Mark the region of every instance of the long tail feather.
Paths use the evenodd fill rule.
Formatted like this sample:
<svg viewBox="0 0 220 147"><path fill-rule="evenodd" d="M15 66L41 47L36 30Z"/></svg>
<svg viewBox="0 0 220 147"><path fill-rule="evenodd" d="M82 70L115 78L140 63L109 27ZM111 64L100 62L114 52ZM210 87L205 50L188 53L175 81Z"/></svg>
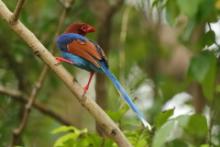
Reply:
<svg viewBox="0 0 220 147"><path fill-rule="evenodd" d="M101 67L104 72L109 79L111 80L115 87L118 91L121 96L127 103L131 109L135 112L137 116L141 121L146 128L147 126L150 131L151 129L151 125L146 121L142 112L141 113L135 104L134 104L129 96L118 80L116 78L109 70L103 61L102 63L101 61Z"/></svg>

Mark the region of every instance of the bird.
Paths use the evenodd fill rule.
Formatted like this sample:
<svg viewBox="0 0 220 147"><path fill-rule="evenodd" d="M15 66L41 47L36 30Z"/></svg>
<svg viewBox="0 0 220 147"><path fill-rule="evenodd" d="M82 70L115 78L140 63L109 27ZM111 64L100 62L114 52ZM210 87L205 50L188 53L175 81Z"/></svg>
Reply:
<svg viewBox="0 0 220 147"><path fill-rule="evenodd" d="M128 105L133 111L143 124L145 128L146 127L150 130L151 130L151 126L146 120L143 114L133 102L132 100L126 91L114 75L109 69L109 67L107 59L105 54L103 50L98 44L93 41L92 41L85 37L88 33L94 32L97 30L91 25L86 23L80 22L74 22L69 25L65 30L63 34L59 35L56 40L57 47L60 49L62 57L56 57L57 63L58 64L62 62L66 62L67 63L88 71L89 73L90 71L90 76L88 82L84 88L83 96L84 96L89 88L89 86L94 75L94 73L103 73L110 79L122 98L123 98Z"/></svg>

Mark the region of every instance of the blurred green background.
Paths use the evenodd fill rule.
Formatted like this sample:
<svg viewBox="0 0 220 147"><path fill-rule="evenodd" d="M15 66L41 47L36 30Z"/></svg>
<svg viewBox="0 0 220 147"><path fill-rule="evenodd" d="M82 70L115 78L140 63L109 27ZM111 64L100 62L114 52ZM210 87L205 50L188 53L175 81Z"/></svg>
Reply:
<svg viewBox="0 0 220 147"><path fill-rule="evenodd" d="M220 147L220 84L219 68L220 40L220 0L97 0L38 0L36 1L26 1L21 13L20 19L39 39L49 50L55 52L55 56L59 56L59 52L55 45L55 39L57 35L62 33L66 26L73 22L80 21L88 23L96 27L97 31L88 35L89 38L99 43L107 54L111 71L118 77L125 88L134 99L154 128L152 132L147 131L136 118L121 99L110 81L102 75L96 75L88 92L119 126L135 147ZM33 107L23 133L17 138L19 146L26 147L48 147L53 146L60 147L91 146L97 147L102 146L106 147L117 146L110 139L99 137L100 130L96 127L94 119L89 114L78 102L57 76L50 69L45 77L39 90ZM1 18L0 21L0 146L5 147L11 144L13 130L18 127L21 121L25 105L24 98L28 98L43 68L44 64L31 50L9 27ZM89 74L86 72L69 65L63 64L77 79L82 86L87 82ZM3 0L12 12L16 5L17 1L13 0ZM75 127L64 127L70 124Z"/></svg>

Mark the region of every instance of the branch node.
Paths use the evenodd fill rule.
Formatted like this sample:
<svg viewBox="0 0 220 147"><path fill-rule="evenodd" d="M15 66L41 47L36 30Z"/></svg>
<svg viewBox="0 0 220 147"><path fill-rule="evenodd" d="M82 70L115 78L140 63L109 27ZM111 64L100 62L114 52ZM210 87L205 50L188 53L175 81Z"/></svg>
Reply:
<svg viewBox="0 0 220 147"><path fill-rule="evenodd" d="M34 55L38 56L39 58L40 54L38 50L36 50L32 53L34 53Z"/></svg>
<svg viewBox="0 0 220 147"><path fill-rule="evenodd" d="M9 24L12 25L12 26L17 24L18 22L17 20L16 22L14 17L16 17L12 14L9 20Z"/></svg>
<svg viewBox="0 0 220 147"><path fill-rule="evenodd" d="M76 83L74 82L78 83L77 79L73 77L73 81L72 79L73 83Z"/></svg>
<svg viewBox="0 0 220 147"><path fill-rule="evenodd" d="M16 7L13 14L10 19L12 26L16 21L17 23L17 21L19 18L20 13L23 7L25 0L18 0Z"/></svg>
<svg viewBox="0 0 220 147"><path fill-rule="evenodd" d="M25 110L29 113L31 109L32 104L31 106L30 103L29 103L25 105Z"/></svg>
<svg viewBox="0 0 220 147"><path fill-rule="evenodd" d="M117 130L116 129L112 129L111 131L111 135L114 136L118 135L117 134Z"/></svg>

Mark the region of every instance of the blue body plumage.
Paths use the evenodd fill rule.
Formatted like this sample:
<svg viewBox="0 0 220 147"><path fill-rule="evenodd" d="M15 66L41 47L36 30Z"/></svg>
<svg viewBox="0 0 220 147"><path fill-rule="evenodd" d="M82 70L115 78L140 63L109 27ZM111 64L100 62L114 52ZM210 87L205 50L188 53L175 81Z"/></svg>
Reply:
<svg viewBox="0 0 220 147"><path fill-rule="evenodd" d="M57 46L61 51L62 55L64 58L69 60L73 62L75 66L76 66L83 69L92 72L90 71L98 72L102 72L101 68L98 68L88 61L79 56L73 54L67 51L68 50L67 45L74 40L78 40L78 39L84 42L85 41L90 41L87 38L81 35L73 33L67 33L69 34L64 34L59 36L57 39L56 44L57 42Z"/></svg>
<svg viewBox="0 0 220 147"><path fill-rule="evenodd" d="M64 34L58 37L57 40L57 45L60 49L62 53L63 58L64 58L72 62L73 62L74 65L78 67L86 70L92 72L101 72L103 73L111 80L115 87L118 91L121 96L126 102L129 106L135 113L137 116L141 121L145 127L151 128L150 124L146 121L142 112L141 113L135 104L134 104L129 96L125 90L121 85L120 83L116 78L110 71L108 68L107 61L106 62L105 58L100 58L98 61L96 58L98 65L99 66L95 65L88 60L78 55L74 54L68 50L68 46L71 42L75 40L79 40L83 42L89 42L94 44L96 47L97 52L101 53L101 48L93 43L90 41L85 37L81 35L73 33L68 33L70 34Z"/></svg>

